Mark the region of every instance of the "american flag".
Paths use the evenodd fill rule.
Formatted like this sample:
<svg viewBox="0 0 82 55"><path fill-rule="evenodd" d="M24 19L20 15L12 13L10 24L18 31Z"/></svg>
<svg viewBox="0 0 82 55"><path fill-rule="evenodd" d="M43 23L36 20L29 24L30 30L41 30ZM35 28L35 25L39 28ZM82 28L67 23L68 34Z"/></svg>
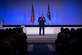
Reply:
<svg viewBox="0 0 82 55"><path fill-rule="evenodd" d="M34 8L32 3L32 7L31 16L31 23L33 26L35 19L34 12Z"/></svg>

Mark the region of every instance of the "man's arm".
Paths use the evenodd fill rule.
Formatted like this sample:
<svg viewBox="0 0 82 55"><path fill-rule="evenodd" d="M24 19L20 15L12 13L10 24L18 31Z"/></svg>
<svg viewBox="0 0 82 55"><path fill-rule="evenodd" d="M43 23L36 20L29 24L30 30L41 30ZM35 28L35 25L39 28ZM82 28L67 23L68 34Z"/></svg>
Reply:
<svg viewBox="0 0 82 55"><path fill-rule="evenodd" d="M38 19L38 22L40 22L40 16Z"/></svg>
<svg viewBox="0 0 82 55"><path fill-rule="evenodd" d="M44 18L43 16L44 22L46 22L45 16Z"/></svg>

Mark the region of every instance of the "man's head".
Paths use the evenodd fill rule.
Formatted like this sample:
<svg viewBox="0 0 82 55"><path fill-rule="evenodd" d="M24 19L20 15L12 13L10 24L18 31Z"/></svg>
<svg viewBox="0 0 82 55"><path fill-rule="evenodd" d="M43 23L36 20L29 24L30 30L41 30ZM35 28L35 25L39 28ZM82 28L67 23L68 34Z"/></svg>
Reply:
<svg viewBox="0 0 82 55"><path fill-rule="evenodd" d="M65 31L64 30L63 26L62 28L61 26L61 32Z"/></svg>

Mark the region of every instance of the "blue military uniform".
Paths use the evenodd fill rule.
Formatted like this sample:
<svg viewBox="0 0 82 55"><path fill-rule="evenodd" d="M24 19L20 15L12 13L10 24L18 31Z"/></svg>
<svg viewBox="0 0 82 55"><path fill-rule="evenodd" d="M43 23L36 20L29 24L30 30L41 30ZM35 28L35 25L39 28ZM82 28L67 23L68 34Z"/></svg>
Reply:
<svg viewBox="0 0 82 55"><path fill-rule="evenodd" d="M40 16L38 20L39 24L39 29L40 27L39 31L39 35L41 35L41 28L43 30L43 34L44 36L44 31L45 21L46 23L45 17L41 16L41 18Z"/></svg>

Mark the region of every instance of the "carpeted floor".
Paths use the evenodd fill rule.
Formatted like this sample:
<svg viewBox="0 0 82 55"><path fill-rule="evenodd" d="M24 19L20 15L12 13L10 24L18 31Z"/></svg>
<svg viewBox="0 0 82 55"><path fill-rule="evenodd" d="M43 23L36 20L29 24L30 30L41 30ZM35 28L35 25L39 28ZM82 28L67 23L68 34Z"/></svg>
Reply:
<svg viewBox="0 0 82 55"><path fill-rule="evenodd" d="M55 49L53 44L29 44L28 48L27 52L28 50L28 55L54 55L55 53Z"/></svg>

